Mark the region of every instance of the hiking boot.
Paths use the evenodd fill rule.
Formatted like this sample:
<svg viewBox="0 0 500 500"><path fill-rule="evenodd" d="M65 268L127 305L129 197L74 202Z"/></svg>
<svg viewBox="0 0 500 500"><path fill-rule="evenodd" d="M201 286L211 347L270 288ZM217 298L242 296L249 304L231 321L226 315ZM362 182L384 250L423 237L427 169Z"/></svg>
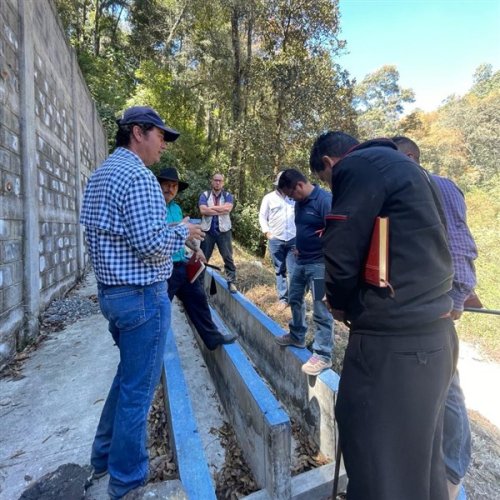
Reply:
<svg viewBox="0 0 500 500"><path fill-rule="evenodd" d="M237 292L238 291L237 288L233 282L229 282L228 284L228 288L229 292L233 294Z"/></svg>
<svg viewBox="0 0 500 500"><path fill-rule="evenodd" d="M323 371L332 367L332 361L330 360L326 361L322 358L314 354L313 354L309 360L304 364L302 366L301 370L308 375L315 376L319 375Z"/></svg>
<svg viewBox="0 0 500 500"><path fill-rule="evenodd" d="M281 346L292 346L300 348L305 348L305 342L300 342L292 337L291 334L286 334L281 336L275 337L275 342Z"/></svg>

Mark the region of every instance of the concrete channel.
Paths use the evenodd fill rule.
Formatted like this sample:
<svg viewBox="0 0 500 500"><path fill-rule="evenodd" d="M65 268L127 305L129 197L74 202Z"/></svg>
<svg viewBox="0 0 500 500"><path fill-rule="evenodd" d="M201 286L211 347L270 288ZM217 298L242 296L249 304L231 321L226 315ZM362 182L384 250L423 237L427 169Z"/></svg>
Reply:
<svg viewBox="0 0 500 500"><path fill-rule="evenodd" d="M245 498L254 500L275 499L331 499L335 463L334 461L337 438L333 411L339 376L329 369L318 377L307 377L299 369L308 356L306 349L282 348L274 342L274 337L284 333L281 327L264 314L241 294L229 294L225 280L209 269L205 277L208 295L210 280L215 279L217 294L209 295L214 319L223 334L230 330L238 334L238 343L223 346L214 352L207 351L195 331L195 337L226 417L232 426L245 459L260 489ZM209 464L211 460L199 432L197 418L192 406L193 392L188 389L189 382L184 375L177 344L181 339L174 333L177 326L173 323L174 335L169 335L169 343L164 360L164 387L171 438L176 458L181 482L188 498L195 500L215 498L214 484ZM310 434L320 451L331 461L325 465L291 477L292 451L291 416ZM346 485L346 474L341 467L340 490Z"/></svg>

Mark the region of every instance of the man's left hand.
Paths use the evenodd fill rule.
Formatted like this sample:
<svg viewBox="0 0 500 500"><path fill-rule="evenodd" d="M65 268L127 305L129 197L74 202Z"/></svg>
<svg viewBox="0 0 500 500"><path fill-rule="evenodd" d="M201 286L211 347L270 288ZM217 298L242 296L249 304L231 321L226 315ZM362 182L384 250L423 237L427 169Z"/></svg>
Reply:
<svg viewBox="0 0 500 500"><path fill-rule="evenodd" d="M195 260L197 261L201 261L202 263L206 263L207 261L203 251L200 249L198 249L195 253Z"/></svg>
<svg viewBox="0 0 500 500"><path fill-rule="evenodd" d="M450 312L450 316L453 321L460 319L460 318L462 315L463 311L459 310L453 310Z"/></svg>

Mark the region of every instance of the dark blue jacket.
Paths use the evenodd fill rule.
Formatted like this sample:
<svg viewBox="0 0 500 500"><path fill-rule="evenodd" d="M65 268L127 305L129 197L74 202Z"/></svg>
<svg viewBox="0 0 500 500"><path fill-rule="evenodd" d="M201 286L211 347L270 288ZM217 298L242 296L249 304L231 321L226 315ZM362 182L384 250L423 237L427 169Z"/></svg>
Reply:
<svg viewBox="0 0 500 500"><path fill-rule="evenodd" d="M332 194L315 185L313 191L305 200L295 203L296 246L298 253L297 260L299 264L306 264L319 262L324 263L321 235L325 227L325 217L329 213L332 202Z"/></svg>

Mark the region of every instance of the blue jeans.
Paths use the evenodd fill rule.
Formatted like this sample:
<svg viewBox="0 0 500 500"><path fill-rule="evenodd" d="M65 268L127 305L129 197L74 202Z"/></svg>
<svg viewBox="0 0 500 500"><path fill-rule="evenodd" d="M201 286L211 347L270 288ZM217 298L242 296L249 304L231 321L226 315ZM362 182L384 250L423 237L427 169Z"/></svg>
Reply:
<svg viewBox="0 0 500 500"><path fill-rule="evenodd" d="M296 257L294 253L295 247L295 238L288 241L273 238L268 241L269 252L274 266L276 277L276 285L279 301L288 302L289 298L289 281L296 263Z"/></svg>
<svg viewBox="0 0 500 500"><path fill-rule="evenodd" d="M447 477L452 484L457 484L462 480L466 473L471 460L471 435L468 416L465 405L464 396L460 386L458 371L456 371L453 377L450 385L445 403L443 434L443 451L446 468Z"/></svg>
<svg viewBox="0 0 500 500"><path fill-rule="evenodd" d="M151 285L143 286L134 285L116 286L98 285L99 302L102 313L109 323L109 330L120 352L120 361L102 412L93 444L90 462L96 471L108 470L110 475L108 493L112 499L121 498L129 491L143 484L147 479L148 474L147 431L147 417L160 376L165 347L166 334L170 324L170 303L165 282L158 282Z"/></svg>
<svg viewBox="0 0 500 500"><path fill-rule="evenodd" d="M216 244L224 262L224 266L226 277L228 283L236 281L236 268L233 260L232 239L232 233L230 229L229 231L221 233L220 232L214 233L210 231L205 233L205 238L201 243L201 248L205 255L207 262L209 261Z"/></svg>
<svg viewBox="0 0 500 500"><path fill-rule="evenodd" d="M294 268L289 291L289 302L292 313L292 319L289 324L289 328L291 336L300 343L304 343L307 330L305 302L304 297L307 289L312 287L312 282L313 278L324 278L325 270L325 264L321 262L319 263L303 264L297 263ZM319 356L327 361L331 360L333 345L333 335L334 329L333 318L323 301L319 300L313 300L313 321L315 325L315 332L313 346L313 351Z"/></svg>

